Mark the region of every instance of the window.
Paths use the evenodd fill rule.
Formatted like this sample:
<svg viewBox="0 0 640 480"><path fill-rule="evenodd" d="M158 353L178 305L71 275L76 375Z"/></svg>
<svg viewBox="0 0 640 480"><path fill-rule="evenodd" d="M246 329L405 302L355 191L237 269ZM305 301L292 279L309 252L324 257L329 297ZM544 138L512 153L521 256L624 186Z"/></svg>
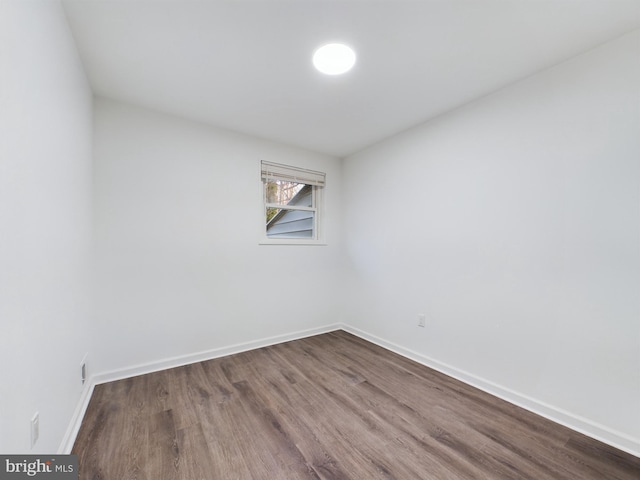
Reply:
<svg viewBox="0 0 640 480"><path fill-rule="evenodd" d="M320 242L322 193L325 183L325 173L262 161L261 166L261 175L263 186L263 235L265 239L264 243L273 243L316 244Z"/></svg>

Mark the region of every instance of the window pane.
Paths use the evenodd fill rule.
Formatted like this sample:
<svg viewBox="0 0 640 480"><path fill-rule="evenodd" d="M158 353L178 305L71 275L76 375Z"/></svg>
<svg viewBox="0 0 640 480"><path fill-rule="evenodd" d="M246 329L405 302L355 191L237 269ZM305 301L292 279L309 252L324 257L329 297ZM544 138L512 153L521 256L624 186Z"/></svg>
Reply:
<svg viewBox="0 0 640 480"><path fill-rule="evenodd" d="M272 238L314 238L314 224L315 212L309 211L269 208L267 211L267 219L271 213L273 217L267 221L266 229L267 237Z"/></svg>
<svg viewBox="0 0 640 480"><path fill-rule="evenodd" d="M281 180L269 180L264 182L266 204L265 209L265 218L266 234L268 238L298 239L302 238L311 239L316 238L315 223L314 186L306 184ZM300 211L299 208L306 208Z"/></svg>
<svg viewBox="0 0 640 480"><path fill-rule="evenodd" d="M267 226L273 218L281 211L281 209L268 207L266 211L266 220Z"/></svg>
<svg viewBox="0 0 640 480"><path fill-rule="evenodd" d="M265 183L266 193L266 202L272 204L285 205L289 204L292 200L296 199L296 195L302 191L306 185L301 183L288 182L282 181L269 181ZM308 207L312 205L304 205Z"/></svg>

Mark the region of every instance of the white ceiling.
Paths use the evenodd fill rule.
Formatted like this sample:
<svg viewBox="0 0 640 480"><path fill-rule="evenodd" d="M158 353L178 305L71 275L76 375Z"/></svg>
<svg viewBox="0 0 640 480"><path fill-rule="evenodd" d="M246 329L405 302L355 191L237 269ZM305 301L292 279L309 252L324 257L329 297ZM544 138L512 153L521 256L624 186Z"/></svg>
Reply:
<svg viewBox="0 0 640 480"><path fill-rule="evenodd" d="M640 0L342 0L64 0L65 9L95 93L245 133L341 157L585 51L640 26ZM351 72L338 78L315 72L310 56L318 46L333 41L346 42L357 51L357 64Z"/></svg>

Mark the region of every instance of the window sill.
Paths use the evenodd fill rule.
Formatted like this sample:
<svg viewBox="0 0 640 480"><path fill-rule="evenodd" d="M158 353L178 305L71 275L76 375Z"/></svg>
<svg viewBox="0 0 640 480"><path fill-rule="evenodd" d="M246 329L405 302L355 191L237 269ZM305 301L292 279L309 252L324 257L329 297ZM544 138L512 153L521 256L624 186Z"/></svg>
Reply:
<svg viewBox="0 0 640 480"><path fill-rule="evenodd" d="M326 242L319 240L288 239L264 239L259 241L259 245L290 245L313 246L327 246Z"/></svg>

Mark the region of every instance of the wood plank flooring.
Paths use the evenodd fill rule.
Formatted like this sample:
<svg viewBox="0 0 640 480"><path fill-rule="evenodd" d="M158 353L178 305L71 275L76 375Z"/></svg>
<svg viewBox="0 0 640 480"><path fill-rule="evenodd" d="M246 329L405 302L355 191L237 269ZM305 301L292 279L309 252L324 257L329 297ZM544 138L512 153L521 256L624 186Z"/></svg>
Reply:
<svg viewBox="0 0 640 480"><path fill-rule="evenodd" d="M117 480L136 479L159 480L263 480L486 479L613 479L640 479L640 459L600 443L342 331L337 331L226 357L96 386L72 452L78 455L81 480Z"/></svg>

